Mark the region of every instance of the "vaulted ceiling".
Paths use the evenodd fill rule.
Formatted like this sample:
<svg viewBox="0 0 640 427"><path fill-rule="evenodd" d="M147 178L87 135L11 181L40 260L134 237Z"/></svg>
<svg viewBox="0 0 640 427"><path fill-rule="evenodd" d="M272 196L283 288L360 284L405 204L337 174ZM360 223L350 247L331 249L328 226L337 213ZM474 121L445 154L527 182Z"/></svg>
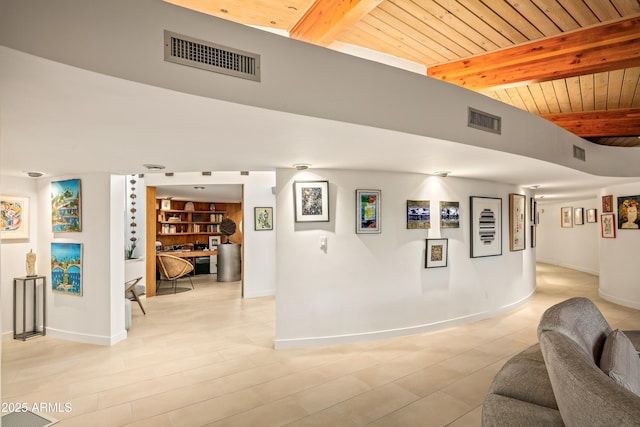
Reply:
<svg viewBox="0 0 640 427"><path fill-rule="evenodd" d="M545 118L584 138L598 144L628 147L640 145L640 0L165 0L172 3L239 23L283 31L293 38L335 49L345 45L357 46L425 66L427 75L465 87Z"/></svg>

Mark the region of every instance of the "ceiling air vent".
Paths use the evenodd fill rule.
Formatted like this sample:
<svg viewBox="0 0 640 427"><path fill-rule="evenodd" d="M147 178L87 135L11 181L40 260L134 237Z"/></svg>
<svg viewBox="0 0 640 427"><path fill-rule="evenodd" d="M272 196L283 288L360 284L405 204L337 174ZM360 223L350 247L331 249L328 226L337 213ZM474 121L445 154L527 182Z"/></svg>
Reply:
<svg viewBox="0 0 640 427"><path fill-rule="evenodd" d="M486 113L469 107L468 110L468 126L473 128L490 132L498 134L501 134L501 118L497 116Z"/></svg>
<svg viewBox="0 0 640 427"><path fill-rule="evenodd" d="M256 81L260 81L260 55L243 51L192 38L164 30L164 57L166 61L180 64L215 72Z"/></svg>
<svg viewBox="0 0 640 427"><path fill-rule="evenodd" d="M573 145L573 156L574 158L582 161L586 161L586 153L584 149L579 147L575 145Z"/></svg>

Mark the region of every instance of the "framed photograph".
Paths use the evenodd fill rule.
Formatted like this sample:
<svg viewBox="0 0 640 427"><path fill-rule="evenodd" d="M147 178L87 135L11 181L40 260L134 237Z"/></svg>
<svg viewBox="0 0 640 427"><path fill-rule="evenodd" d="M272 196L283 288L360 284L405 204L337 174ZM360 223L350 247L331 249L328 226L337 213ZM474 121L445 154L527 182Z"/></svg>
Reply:
<svg viewBox="0 0 640 427"><path fill-rule="evenodd" d="M561 227L564 228L569 228L573 227L573 208L571 207L562 207L561 210Z"/></svg>
<svg viewBox="0 0 640 427"><path fill-rule="evenodd" d="M162 199L161 202L161 210L171 210L171 200L169 199Z"/></svg>
<svg viewBox="0 0 640 427"><path fill-rule="evenodd" d="M440 201L440 228L460 228L459 218L460 220L459 206L459 202L445 201Z"/></svg>
<svg viewBox="0 0 640 427"><path fill-rule="evenodd" d="M470 196L471 222L471 258L502 255L502 198L496 198L482 197Z"/></svg>
<svg viewBox="0 0 640 427"><path fill-rule="evenodd" d="M273 230L273 207L254 207L254 220L255 230L258 231Z"/></svg>
<svg viewBox="0 0 640 427"><path fill-rule="evenodd" d="M531 196L530 201L530 220L533 225L537 225L538 218L537 213L537 202L535 198Z"/></svg>
<svg viewBox="0 0 640 427"><path fill-rule="evenodd" d="M613 212L613 196L611 195L605 195L607 196L602 196L602 212L604 213L608 213Z"/></svg>
<svg viewBox="0 0 640 427"><path fill-rule="evenodd" d="M601 226L601 232L602 238L616 238L615 215L616 214L610 213L607 214L603 214L600 216Z"/></svg>
<svg viewBox="0 0 640 427"><path fill-rule="evenodd" d="M294 181L294 188L295 222L329 222L329 186L328 181Z"/></svg>
<svg viewBox="0 0 640 427"><path fill-rule="evenodd" d="M577 225L584 225L584 209L582 208L575 208L574 211L574 224Z"/></svg>
<svg viewBox="0 0 640 427"><path fill-rule="evenodd" d="M535 248L536 247L537 233L537 227L536 225L532 225L530 226L531 230L531 248Z"/></svg>
<svg viewBox="0 0 640 427"><path fill-rule="evenodd" d="M0 237L2 240L15 239L29 239L29 199L25 197L4 196L0 196Z"/></svg>
<svg viewBox="0 0 640 427"><path fill-rule="evenodd" d="M438 239L426 239L426 247L425 268L445 267L447 266L448 250L448 239L444 238L440 238Z"/></svg>
<svg viewBox="0 0 640 427"><path fill-rule="evenodd" d="M372 234L381 232L380 214L381 198L381 190L362 190L358 189L356 192L356 233L361 234Z"/></svg>
<svg viewBox="0 0 640 427"><path fill-rule="evenodd" d="M430 201L407 200L407 229L430 229Z"/></svg>
<svg viewBox="0 0 640 427"><path fill-rule="evenodd" d="M221 244L221 237L220 235L217 235L213 236L209 236L208 242L209 244L209 250L217 250L219 245Z"/></svg>
<svg viewBox="0 0 640 427"><path fill-rule="evenodd" d="M51 275L52 291L69 295L78 296L82 296L83 287L82 286L82 244L76 243L59 243L53 242L51 245Z"/></svg>
<svg viewBox="0 0 640 427"><path fill-rule="evenodd" d="M633 229L637 230L640 229L640 219L638 213L638 209L640 205L640 195L633 196L618 197L617 201L618 211L618 229Z"/></svg>
<svg viewBox="0 0 640 427"><path fill-rule="evenodd" d="M509 235L510 239L510 251L520 251L525 249L525 220L526 196L519 194L511 193L509 196L509 217L510 231Z"/></svg>
<svg viewBox="0 0 640 427"><path fill-rule="evenodd" d="M52 220L52 230L54 233L69 232L81 232L81 188L79 179L71 179L62 181L55 181L51 183L51 198L52 208L51 212Z"/></svg>
<svg viewBox="0 0 640 427"><path fill-rule="evenodd" d="M597 209L587 209L586 214L586 222L589 223L596 223L597 221Z"/></svg>

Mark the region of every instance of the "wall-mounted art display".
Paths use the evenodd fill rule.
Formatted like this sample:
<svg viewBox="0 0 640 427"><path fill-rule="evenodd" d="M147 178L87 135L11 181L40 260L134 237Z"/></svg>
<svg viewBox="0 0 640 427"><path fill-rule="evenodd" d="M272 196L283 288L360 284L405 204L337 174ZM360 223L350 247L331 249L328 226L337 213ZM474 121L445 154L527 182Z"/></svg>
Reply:
<svg viewBox="0 0 640 427"><path fill-rule="evenodd" d="M25 197L0 196L0 237L2 240L13 239L25 239L29 238L29 199Z"/></svg>
<svg viewBox="0 0 640 427"><path fill-rule="evenodd" d="M443 267L447 267L448 251L448 239L444 238L437 239L426 239L426 247L425 266L426 268Z"/></svg>
<svg viewBox="0 0 640 427"><path fill-rule="evenodd" d="M54 233L67 232L77 232L81 231L81 188L79 179L70 179L62 181L55 181L51 183L52 221L52 229Z"/></svg>
<svg viewBox="0 0 640 427"><path fill-rule="evenodd" d="M632 196L617 197L618 215L618 229L640 229L640 218L638 212L640 204L640 195L636 195Z"/></svg>
<svg viewBox="0 0 640 427"><path fill-rule="evenodd" d="M459 228L460 226L459 219L460 221L459 202L447 201L440 201L440 228Z"/></svg>
<svg viewBox="0 0 640 427"><path fill-rule="evenodd" d="M295 222L329 222L329 188L328 181L294 181L294 188Z"/></svg>
<svg viewBox="0 0 640 427"><path fill-rule="evenodd" d="M574 211L574 224L577 225L584 225L584 209L582 208L575 208Z"/></svg>
<svg viewBox="0 0 640 427"><path fill-rule="evenodd" d="M471 222L471 258L502 255L502 198L480 197L470 196Z"/></svg>
<svg viewBox="0 0 640 427"><path fill-rule="evenodd" d="M380 215L381 201L381 190L364 190L356 189L356 233L361 234L381 233Z"/></svg>
<svg viewBox="0 0 640 427"><path fill-rule="evenodd" d="M530 200L530 220L533 225L537 225L538 221L537 210L537 202L535 198L531 197Z"/></svg>
<svg viewBox="0 0 640 427"><path fill-rule="evenodd" d="M510 251L520 251L525 249L525 225L526 199L524 195L511 193L509 197L509 209L510 215L509 217L510 231L509 235L510 239Z"/></svg>
<svg viewBox="0 0 640 427"><path fill-rule="evenodd" d="M55 242L51 244L51 274L52 290L55 292L77 296L82 296L82 244L74 243L57 243Z"/></svg>
<svg viewBox="0 0 640 427"><path fill-rule="evenodd" d="M536 225L532 225L530 226L531 230L531 248L535 248L536 247L537 239L537 227Z"/></svg>
<svg viewBox="0 0 640 427"><path fill-rule="evenodd" d="M171 200L169 199L162 199L161 202L161 210L171 210Z"/></svg>
<svg viewBox="0 0 640 427"><path fill-rule="evenodd" d="M216 235L214 236L209 236L208 243L209 250L217 250L219 245L221 244L221 237L220 235Z"/></svg>
<svg viewBox="0 0 640 427"><path fill-rule="evenodd" d="M589 223L596 223L597 221L597 209L587 209L586 212L586 222Z"/></svg>
<svg viewBox="0 0 640 427"><path fill-rule="evenodd" d="M255 230L258 231L273 230L273 207L254 207L254 218Z"/></svg>
<svg viewBox="0 0 640 427"><path fill-rule="evenodd" d="M604 213L608 213L613 212L613 196L611 195L605 195L607 196L602 196L602 212Z"/></svg>
<svg viewBox="0 0 640 427"><path fill-rule="evenodd" d="M573 208L571 207L562 207L561 210L561 227L564 228L569 228L573 227Z"/></svg>
<svg viewBox="0 0 640 427"><path fill-rule="evenodd" d="M407 229L430 229L430 201L407 200Z"/></svg>
<svg viewBox="0 0 640 427"><path fill-rule="evenodd" d="M600 215L601 227L601 232L602 238L616 238L615 215L616 214L610 213Z"/></svg>

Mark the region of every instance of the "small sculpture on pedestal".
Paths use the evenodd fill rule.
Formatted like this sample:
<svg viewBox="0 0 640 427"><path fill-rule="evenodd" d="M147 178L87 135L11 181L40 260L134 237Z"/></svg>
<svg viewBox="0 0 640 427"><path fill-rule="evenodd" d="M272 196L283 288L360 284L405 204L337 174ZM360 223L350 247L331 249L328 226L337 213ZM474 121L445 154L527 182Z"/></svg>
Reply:
<svg viewBox="0 0 640 427"><path fill-rule="evenodd" d="M36 258L36 254L31 250L27 253L26 258L26 265L27 277L33 277L37 275L35 269Z"/></svg>

